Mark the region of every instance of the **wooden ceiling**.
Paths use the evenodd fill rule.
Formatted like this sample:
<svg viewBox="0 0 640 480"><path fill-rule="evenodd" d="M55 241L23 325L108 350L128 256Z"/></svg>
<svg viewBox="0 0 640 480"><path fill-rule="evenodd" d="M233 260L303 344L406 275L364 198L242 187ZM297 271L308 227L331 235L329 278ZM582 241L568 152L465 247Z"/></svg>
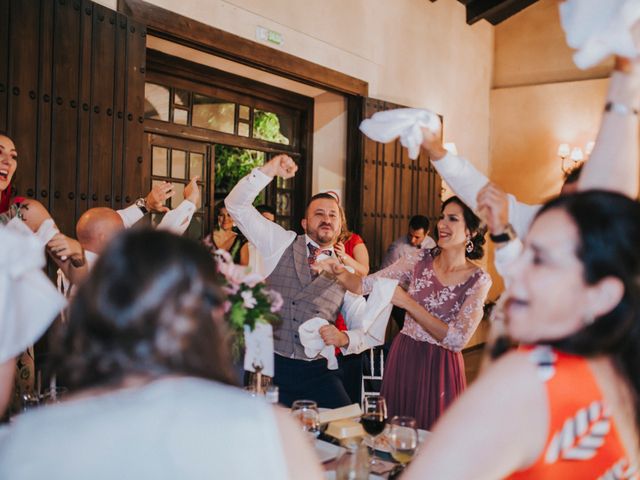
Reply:
<svg viewBox="0 0 640 480"><path fill-rule="evenodd" d="M466 18L467 24L471 25L481 20L485 20L495 25L509 18L538 0L457 0L466 6ZM434 2L438 0L430 0Z"/></svg>

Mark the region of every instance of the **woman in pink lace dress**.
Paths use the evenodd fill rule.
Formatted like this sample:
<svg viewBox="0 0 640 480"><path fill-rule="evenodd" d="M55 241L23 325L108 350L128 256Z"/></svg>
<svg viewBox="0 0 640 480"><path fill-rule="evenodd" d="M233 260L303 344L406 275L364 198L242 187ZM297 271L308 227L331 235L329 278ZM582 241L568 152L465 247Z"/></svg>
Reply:
<svg viewBox="0 0 640 480"><path fill-rule="evenodd" d="M334 264L324 266L325 271L335 275L346 288L356 293L370 293L376 278L397 278L401 285L409 285L407 292L398 286L392 302L407 311L403 328L393 341L386 368L381 392L387 401L389 415L407 415L416 418L419 428L429 429L444 410L466 387L463 356L461 352L482 319L484 302L491 284L489 275L470 261L483 257L484 232L480 231L478 217L455 196L444 202L436 233L437 247L431 250L423 249L410 256L404 257L388 267L362 280Z"/></svg>

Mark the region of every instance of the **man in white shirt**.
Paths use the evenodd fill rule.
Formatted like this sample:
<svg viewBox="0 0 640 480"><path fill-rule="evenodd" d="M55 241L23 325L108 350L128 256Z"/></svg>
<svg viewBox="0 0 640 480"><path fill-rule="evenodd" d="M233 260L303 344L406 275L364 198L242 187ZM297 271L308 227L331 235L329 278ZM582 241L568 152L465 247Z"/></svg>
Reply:
<svg viewBox="0 0 640 480"><path fill-rule="evenodd" d="M104 207L98 207L90 209L83 213L76 224L76 235L83 252L87 264L86 275L105 247L114 236L122 230L130 227L138 221L149 211L164 212L164 216L156 228L181 235L188 227L200 199L200 191L197 183L198 177L194 177L184 189L184 200L175 209L171 210L163 206L165 200L173 195L172 185L167 182L155 186L145 199L140 199L128 207L117 211ZM64 253L72 257L77 254L71 245L67 246L68 237L58 233L53 240L57 254ZM58 289L67 296L73 295L73 286L60 268L58 274ZM74 279L74 284L78 283L83 279Z"/></svg>
<svg viewBox="0 0 640 480"><path fill-rule="evenodd" d="M317 317L327 320L330 324L320 327L319 333L325 344L343 348L343 353L352 353L349 349L361 341L352 331L341 332L333 324L343 303L345 291L340 284L324 275L316 275L309 266L324 256L334 256L333 248L341 229L341 220L338 203L334 197L326 193L316 194L308 203L305 216L301 223L306 233L302 236L287 230L262 216L252 205L253 199L277 176L290 179L298 168L291 158L285 155L278 155L240 180L225 200L225 206L240 230L262 255L264 271L268 287L279 291L283 298L283 307L279 313L282 323L274 329L275 367L275 382L280 388L280 402L288 406L297 399L313 399L322 407L334 408L350 404L350 400L340 379L340 370L329 370L326 359L320 357L308 358L299 336L299 326L312 318Z"/></svg>
<svg viewBox="0 0 640 480"><path fill-rule="evenodd" d="M388 248L380 267L382 269L387 267L394 263L399 259L409 254L414 253L417 249L432 248L436 246L435 240L428 235L430 222L426 216L420 215L415 215L410 220L407 234L395 240Z"/></svg>

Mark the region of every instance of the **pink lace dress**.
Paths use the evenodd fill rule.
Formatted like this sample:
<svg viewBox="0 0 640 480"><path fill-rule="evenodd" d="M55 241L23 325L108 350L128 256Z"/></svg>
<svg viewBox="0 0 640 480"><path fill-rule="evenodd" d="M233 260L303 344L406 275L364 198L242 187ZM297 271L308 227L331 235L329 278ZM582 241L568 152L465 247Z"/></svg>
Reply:
<svg viewBox="0 0 640 480"><path fill-rule="evenodd" d="M384 375L381 394L386 398L389 417L393 415L406 415L415 417L419 428L429 429L446 408L466 387L464 363L461 351L476 329L483 315L483 306L491 284L491 279L486 272L478 267L464 282L454 285L443 285L436 276L433 266L434 250L420 250L416 254L402 258L392 265L363 279L364 294L371 292L376 277L399 279L400 283L409 285L408 293L431 314L448 324L448 333L442 341L438 341L423 329L410 315L406 315L403 329L392 343Z"/></svg>

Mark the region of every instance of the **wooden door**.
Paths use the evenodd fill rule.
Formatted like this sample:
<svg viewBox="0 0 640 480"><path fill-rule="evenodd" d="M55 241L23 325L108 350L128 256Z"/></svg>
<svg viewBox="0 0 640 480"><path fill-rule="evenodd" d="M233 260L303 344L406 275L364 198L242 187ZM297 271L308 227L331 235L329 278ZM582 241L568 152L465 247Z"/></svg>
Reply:
<svg viewBox="0 0 640 480"><path fill-rule="evenodd" d="M18 194L40 200L49 210L63 232L73 235L75 222L86 208L97 206L119 207L144 194L144 173L148 171L143 154L145 28L123 15L87 0L0 0L0 129L7 131L17 145L19 160L14 186Z"/></svg>
<svg viewBox="0 0 640 480"><path fill-rule="evenodd" d="M351 208L354 215L361 211L360 231L370 251L372 271L378 268L389 245L398 237L407 233L408 223L411 217L418 214L428 216L433 227L438 218L441 202L441 179L431 165L427 156L423 153L415 160L410 160L406 149L401 146L399 141L382 144L373 141L360 134L360 145L355 145L356 150L360 149L359 161L352 156L348 168L347 191L357 191L359 195L351 193L348 201L354 204ZM361 107L362 118L368 118L379 111L404 107L389 102L368 98L363 100Z"/></svg>

